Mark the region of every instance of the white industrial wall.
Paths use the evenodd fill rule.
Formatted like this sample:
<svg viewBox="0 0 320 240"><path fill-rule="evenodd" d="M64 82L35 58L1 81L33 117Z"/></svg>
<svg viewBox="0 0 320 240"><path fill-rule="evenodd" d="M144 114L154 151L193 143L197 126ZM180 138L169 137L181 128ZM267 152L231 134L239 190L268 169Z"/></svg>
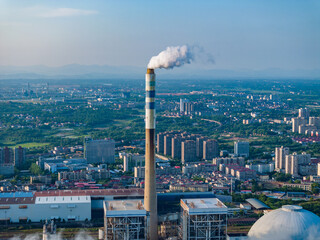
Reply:
<svg viewBox="0 0 320 240"><path fill-rule="evenodd" d="M62 221L64 219L66 222L71 216L75 216L75 221L85 221L86 219L91 220L91 202L84 203L60 203L38 204L17 204L5 205L11 207L8 209L0 209L0 219L5 219L9 218L13 222L19 222L19 218L26 218L34 222L38 222L42 220L54 218L61 218ZM26 208L18 208L23 205L28 207Z"/></svg>

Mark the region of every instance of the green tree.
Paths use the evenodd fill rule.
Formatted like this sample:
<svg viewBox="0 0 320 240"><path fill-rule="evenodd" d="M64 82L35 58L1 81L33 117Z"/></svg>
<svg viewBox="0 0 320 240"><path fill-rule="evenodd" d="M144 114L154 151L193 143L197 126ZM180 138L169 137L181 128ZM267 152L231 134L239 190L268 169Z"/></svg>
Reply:
<svg viewBox="0 0 320 240"><path fill-rule="evenodd" d="M30 172L34 175L40 175L42 173L41 169L36 163L32 163L30 168Z"/></svg>
<svg viewBox="0 0 320 240"><path fill-rule="evenodd" d="M319 193L319 186L320 188L319 183L314 183L311 185L311 189L312 193L317 194Z"/></svg>

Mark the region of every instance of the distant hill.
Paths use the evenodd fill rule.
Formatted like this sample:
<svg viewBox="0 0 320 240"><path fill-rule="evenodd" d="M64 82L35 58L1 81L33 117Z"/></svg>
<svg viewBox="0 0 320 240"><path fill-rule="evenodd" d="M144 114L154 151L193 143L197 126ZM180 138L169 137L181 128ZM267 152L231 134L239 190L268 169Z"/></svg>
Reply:
<svg viewBox="0 0 320 240"><path fill-rule="evenodd" d="M58 67L50 67L42 65L26 66L0 66L0 79L72 79L76 78L81 79L122 79L126 78L133 79L143 77L146 69L142 67L124 66L94 65L87 65L71 64ZM161 79L169 79L171 78L178 79L247 79L320 79L320 69L308 70L289 70L277 69L253 70L234 70L212 69L197 69L191 66L185 66L185 67L172 70L164 70L160 69L156 71L161 75Z"/></svg>

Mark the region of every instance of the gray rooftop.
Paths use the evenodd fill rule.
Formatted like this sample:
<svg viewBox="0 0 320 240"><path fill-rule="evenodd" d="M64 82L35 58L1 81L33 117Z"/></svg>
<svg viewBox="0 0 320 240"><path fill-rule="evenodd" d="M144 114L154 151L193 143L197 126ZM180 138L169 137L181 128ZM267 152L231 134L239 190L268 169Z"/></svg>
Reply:
<svg viewBox="0 0 320 240"><path fill-rule="evenodd" d="M245 200L250 204L256 209L267 209L271 208L259 200L254 198L250 198Z"/></svg>

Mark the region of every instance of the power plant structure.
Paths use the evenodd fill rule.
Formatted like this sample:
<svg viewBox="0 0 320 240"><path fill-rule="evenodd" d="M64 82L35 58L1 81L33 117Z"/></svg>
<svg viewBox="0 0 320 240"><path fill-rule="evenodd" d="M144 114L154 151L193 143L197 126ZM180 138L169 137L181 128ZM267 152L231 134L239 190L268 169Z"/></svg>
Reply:
<svg viewBox="0 0 320 240"><path fill-rule="evenodd" d="M182 212L180 224L179 239L184 240L199 239L214 240L226 240L227 230L227 221L228 209L219 199L215 198L210 198L206 199L181 199L180 203L182 210Z"/></svg>
<svg viewBox="0 0 320 240"><path fill-rule="evenodd" d="M147 227L147 213L144 207L142 200L129 200L121 201L118 200L114 201L105 201L104 204L104 230L104 239L109 240L139 240L146 239Z"/></svg>
<svg viewBox="0 0 320 240"><path fill-rule="evenodd" d="M145 79L146 81L146 114L145 121L146 133L145 156L145 180L144 199L144 203L145 209L149 214L149 222L147 225L148 229L147 234L147 239L153 240L154 239L158 239L158 226L157 203L156 183L155 162L155 82L155 76L154 69L148 68Z"/></svg>

